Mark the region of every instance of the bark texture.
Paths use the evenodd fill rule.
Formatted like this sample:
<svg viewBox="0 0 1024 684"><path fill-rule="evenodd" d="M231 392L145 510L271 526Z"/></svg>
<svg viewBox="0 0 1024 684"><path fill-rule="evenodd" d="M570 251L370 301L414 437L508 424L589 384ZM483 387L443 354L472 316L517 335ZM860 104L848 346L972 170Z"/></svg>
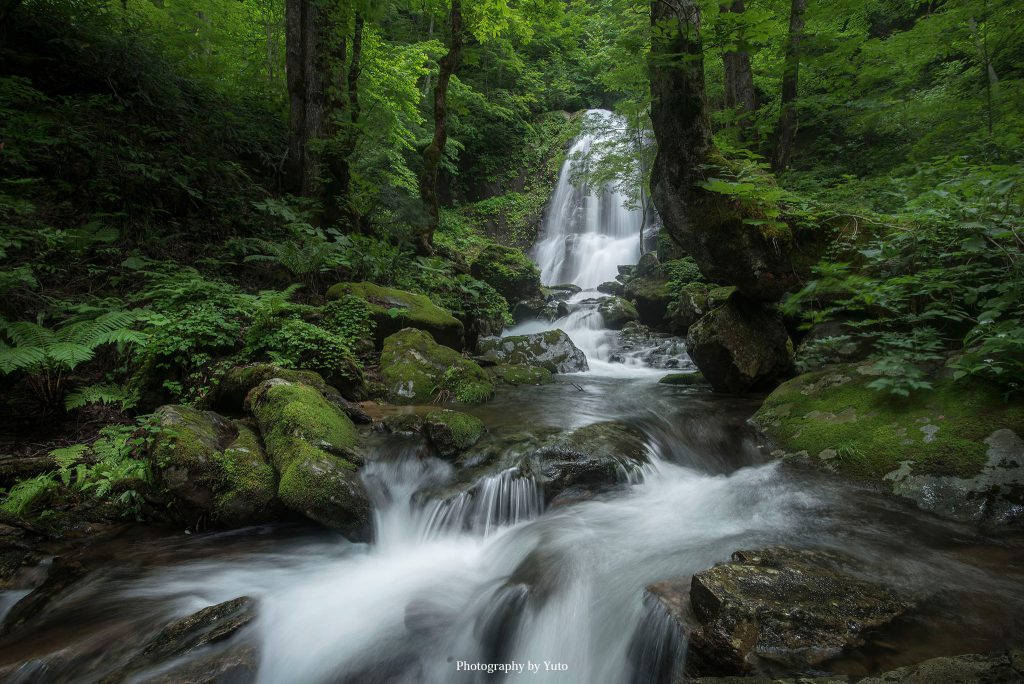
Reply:
<svg viewBox="0 0 1024 684"><path fill-rule="evenodd" d="M432 139L423 152L423 166L419 180L420 197L424 205L426 216L417 236L417 249L421 254L428 255L433 253L433 235L439 222L439 204L437 192L438 171L447 141L447 98L449 81L455 70L463 43L463 21L460 0L452 0L449 18L449 39L448 50L439 63L438 79L433 91L434 119L434 133Z"/></svg>
<svg viewBox="0 0 1024 684"><path fill-rule="evenodd" d="M749 52L742 48L722 53L725 87L725 104L727 108L739 110L738 124L745 130L745 137L752 140L757 137L751 127L753 122L750 115L756 110L759 104L753 80L752 70ZM746 10L743 0L736 0L730 4L720 5L720 12L740 14Z"/></svg>
<svg viewBox="0 0 1024 684"><path fill-rule="evenodd" d="M799 65L801 44L803 35L806 0L792 0L791 5L789 31L785 51L784 71L781 90L781 104L780 113L775 132L775 146L772 162L772 169L777 172L785 170L789 166L798 126L798 115L796 104L798 92Z"/></svg>
<svg viewBox="0 0 1024 684"><path fill-rule="evenodd" d="M327 76L329 72L326 62L325 18L323 10L315 0L288 0L286 7L286 67L290 109L288 151L286 170L286 184L291 192L305 196L316 196L319 192L318 176L320 159L315 150L309 144L324 133L327 107Z"/></svg>

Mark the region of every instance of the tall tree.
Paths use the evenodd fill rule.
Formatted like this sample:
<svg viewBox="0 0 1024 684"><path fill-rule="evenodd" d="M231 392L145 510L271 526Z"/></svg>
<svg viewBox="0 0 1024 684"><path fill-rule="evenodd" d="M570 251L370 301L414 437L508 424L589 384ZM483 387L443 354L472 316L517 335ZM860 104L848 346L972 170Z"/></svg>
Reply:
<svg viewBox="0 0 1024 684"><path fill-rule="evenodd" d="M755 90L749 50L741 36L736 42L723 48L722 56L724 72L725 104L727 108L736 109L739 115L738 122L745 132L749 140L757 137L749 130L752 122L750 115L758 108L757 94ZM730 2L723 2L720 6L720 14L741 16L746 10L743 0L734 0Z"/></svg>
<svg viewBox="0 0 1024 684"><path fill-rule="evenodd" d="M327 139L325 149L325 161L327 180L324 196L324 215L326 223L331 224L346 218L350 228L358 229L361 219L351 202L352 190L352 158L358 142L361 108L359 97L359 82L362 65L363 30L365 21L362 13L357 8L352 20L351 48L346 48L348 35L343 32L340 50L342 61L349 52L347 68L339 70L339 80L332 92L336 93L327 129Z"/></svg>
<svg viewBox="0 0 1024 684"><path fill-rule="evenodd" d="M311 197L319 194L319 170L320 156L312 143L324 133L327 108L327 81L330 71L328 61L328 25L326 11L317 0L286 0L286 66L290 113L286 184L293 193Z"/></svg>
<svg viewBox="0 0 1024 684"><path fill-rule="evenodd" d="M460 0L451 0L448 23L449 34L448 41L448 50L439 63L438 78L433 90L433 102L434 130L432 139L423 152L423 166L419 181L420 196L423 202L427 217L416 234L417 250L422 254L428 255L433 253L433 235L439 223L439 202L437 194L438 171L448 138L447 121L448 88L451 77L455 70L464 41L462 7Z"/></svg>
<svg viewBox="0 0 1024 684"><path fill-rule="evenodd" d="M806 0L792 0L791 4L788 35L785 48L784 70L781 90L780 113L774 135L774 148L772 158L772 169L777 172L785 170L789 165L799 123L797 107L798 85L800 54L804 28L804 15L806 7Z"/></svg>

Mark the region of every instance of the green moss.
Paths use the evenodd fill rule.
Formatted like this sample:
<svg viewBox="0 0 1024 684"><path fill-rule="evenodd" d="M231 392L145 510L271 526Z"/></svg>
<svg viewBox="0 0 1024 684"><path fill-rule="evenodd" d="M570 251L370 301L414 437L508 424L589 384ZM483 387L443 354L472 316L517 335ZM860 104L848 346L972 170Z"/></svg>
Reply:
<svg viewBox="0 0 1024 684"><path fill-rule="evenodd" d="M428 413L424 419L424 427L431 442L442 456L450 456L465 450L474 445L478 441L485 431L485 426L478 418L464 413L448 410L441 410Z"/></svg>
<svg viewBox="0 0 1024 684"><path fill-rule="evenodd" d="M216 457L225 474L225 483L229 489L219 494L215 506L215 513L221 520L229 520L238 516L237 511L251 507L258 509L265 508L274 498L276 490L276 473L265 458L262 446L256 433L244 423L235 422L239 435L227 448Z"/></svg>
<svg viewBox="0 0 1024 684"><path fill-rule="evenodd" d="M381 359L381 375L388 388L389 396L394 403L425 403L435 400L449 401L453 400L465 403L478 403L488 400L493 394L493 387L486 374L475 362L465 358L453 349L437 344L428 332L410 328L385 338Z"/></svg>
<svg viewBox="0 0 1024 684"><path fill-rule="evenodd" d="M550 371L542 367L523 364L500 364L487 369L488 375L495 381L510 385L540 385L550 383L553 379Z"/></svg>
<svg viewBox="0 0 1024 684"><path fill-rule="evenodd" d="M247 401L260 426L268 452L278 469L282 470L304 454L307 445L335 453L353 453L358 441L358 434L352 421L338 408L329 402L312 386L277 380L272 380L255 389Z"/></svg>
<svg viewBox="0 0 1024 684"><path fill-rule="evenodd" d="M917 392L908 399L877 392L866 387L875 377L869 374L870 366L849 364L803 375L783 384L770 395L754 419L778 445L788 453L806 452L810 459L825 467L855 476L878 478L898 468L901 461L913 461L914 474L973 476L980 471L986 459L987 445L982 441L996 429L1009 428L1019 432L1024 428L1024 403L1006 404L996 390L980 385L967 385L949 380L934 380L934 390Z"/></svg>
<svg viewBox="0 0 1024 684"><path fill-rule="evenodd" d="M257 363L249 365L234 367L225 374L218 385L210 392L204 404L216 410L235 412L241 411L246 396L253 388L272 378L279 378L292 383L308 385L325 394L333 394L337 391L330 387L318 373L311 371L290 369L267 363Z"/></svg>
<svg viewBox="0 0 1024 684"><path fill-rule="evenodd" d="M329 299L340 299L347 296L356 296L366 301L375 324L378 343L390 335L406 327L420 328L428 331L437 339L448 345L462 348L463 324L448 311L434 304L427 296L365 282L357 283L339 283L330 288L326 294Z"/></svg>
<svg viewBox="0 0 1024 684"><path fill-rule="evenodd" d="M478 255L471 268L472 276L491 285L512 305L519 301L540 296L540 273L537 267L521 250L499 245L490 245Z"/></svg>

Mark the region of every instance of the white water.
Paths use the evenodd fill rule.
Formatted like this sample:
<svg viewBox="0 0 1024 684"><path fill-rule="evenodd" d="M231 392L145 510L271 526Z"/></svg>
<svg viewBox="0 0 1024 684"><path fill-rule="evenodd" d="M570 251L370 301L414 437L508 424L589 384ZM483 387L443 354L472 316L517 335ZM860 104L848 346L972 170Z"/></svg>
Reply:
<svg viewBox="0 0 1024 684"><path fill-rule="evenodd" d="M571 283L587 290L616 277L618 264L636 264L640 256L641 212L624 208L624 196L610 187L596 193L585 184L571 184L571 173L574 156L587 153L601 139L586 133L577 139L563 165L541 229L541 239L535 247L535 259L541 271L541 282L547 285ZM605 110L589 110L586 116L611 121L615 115Z"/></svg>

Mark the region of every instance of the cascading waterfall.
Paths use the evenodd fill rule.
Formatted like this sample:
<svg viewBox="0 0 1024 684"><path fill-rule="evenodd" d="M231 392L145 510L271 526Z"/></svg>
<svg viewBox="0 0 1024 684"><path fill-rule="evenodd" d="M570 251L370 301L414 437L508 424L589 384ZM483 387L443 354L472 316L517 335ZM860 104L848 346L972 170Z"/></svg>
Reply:
<svg viewBox="0 0 1024 684"><path fill-rule="evenodd" d="M616 133L612 132L598 134L584 133L574 143L562 168L541 229L541 238L534 250L535 259L541 271L541 281L546 285L572 283L586 290L595 288L603 282L615 279L620 264L635 264L640 256L640 237L642 212L624 207L625 197L610 186L602 189L591 188L585 183L573 184L572 167L577 156L592 153L592 148ZM612 129L619 118L608 110L589 110L586 115L601 131Z"/></svg>

